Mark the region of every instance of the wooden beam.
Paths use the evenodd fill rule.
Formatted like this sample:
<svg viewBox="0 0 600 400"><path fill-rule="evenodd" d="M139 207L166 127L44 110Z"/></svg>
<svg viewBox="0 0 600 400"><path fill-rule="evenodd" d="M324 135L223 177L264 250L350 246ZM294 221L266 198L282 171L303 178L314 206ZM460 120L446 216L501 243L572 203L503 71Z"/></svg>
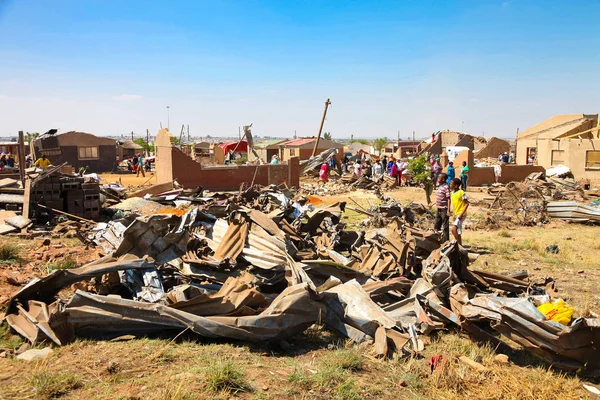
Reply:
<svg viewBox="0 0 600 400"><path fill-rule="evenodd" d="M23 131L19 131L18 134L18 150L19 166L20 178L22 183L25 184L25 161L24 142L24 138Z"/></svg>
<svg viewBox="0 0 600 400"><path fill-rule="evenodd" d="M568 139L573 138L578 136L596 131L596 138L600 138L600 123L599 125L590 129L583 131L575 133L562 137L556 138L557 140L564 139Z"/></svg>
<svg viewBox="0 0 600 400"><path fill-rule="evenodd" d="M331 103L330 99L328 98L325 103L325 107L322 119L318 133L313 150L311 157L311 158L315 156L317 151L320 138L322 131L328 108L328 107Z"/></svg>
<svg viewBox="0 0 600 400"><path fill-rule="evenodd" d="M94 221L90 220L62 211L51 208L41 204L37 204L37 206L44 208L53 212L68 216L69 217L77 219L82 221L91 223L95 223Z"/></svg>
<svg viewBox="0 0 600 400"><path fill-rule="evenodd" d="M24 196L22 212L22 216L29 218L30 216L30 197L32 180L30 178L26 178L24 186Z"/></svg>

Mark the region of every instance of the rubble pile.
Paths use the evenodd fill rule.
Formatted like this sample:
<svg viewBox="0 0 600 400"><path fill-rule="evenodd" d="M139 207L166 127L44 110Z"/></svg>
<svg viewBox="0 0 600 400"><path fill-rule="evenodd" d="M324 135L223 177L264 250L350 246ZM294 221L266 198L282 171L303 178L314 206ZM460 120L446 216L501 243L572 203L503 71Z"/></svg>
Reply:
<svg viewBox="0 0 600 400"><path fill-rule="evenodd" d="M217 194L203 198L202 191L151 196L150 200L163 204L185 201L189 210L175 213L175 208L137 216L132 213L99 225L87 233L88 240L107 255L75 269L58 269L25 285L10 301L5 319L14 330L34 344L47 340L61 346L78 337L104 339L128 334L141 335L189 330L202 337L254 341L277 341L318 323L358 343L372 341L374 353L382 357L416 354L423 349L423 336L453 328L465 330L476 339L492 342L495 349L504 347L498 336L502 334L559 368L600 371L600 319L577 318L566 325L546 318L536 307L551 301L544 282L529 282L526 275L506 276L471 269L469 263L475 256L454 242L440 244L438 234L409 226L407 210L416 210L398 205L379 206L377 212L386 218L382 228L347 232L340 220L347 206L342 202L318 209L294 200L290 192L269 187L258 191L254 187L230 196Z"/></svg>
<svg viewBox="0 0 600 400"><path fill-rule="evenodd" d="M550 217L562 218L560 214L553 212L557 207L571 206L575 203L584 201L587 197L581 185L572 178L549 177L543 180L543 173L533 173L522 182L511 182L505 186L497 185L488 188L488 193L494 198L489 204L489 210L486 216L486 225L494 227L508 227L517 224L525 226L533 226L548 223ZM549 208L551 202L553 206Z"/></svg>
<svg viewBox="0 0 600 400"><path fill-rule="evenodd" d="M313 184L303 184L301 190L304 194L319 195L334 195L343 194L357 189L372 190L390 189L396 186L396 180L385 173L377 179L374 179L364 176L359 177L350 173L342 175L339 179L333 179L327 182L321 182Z"/></svg>

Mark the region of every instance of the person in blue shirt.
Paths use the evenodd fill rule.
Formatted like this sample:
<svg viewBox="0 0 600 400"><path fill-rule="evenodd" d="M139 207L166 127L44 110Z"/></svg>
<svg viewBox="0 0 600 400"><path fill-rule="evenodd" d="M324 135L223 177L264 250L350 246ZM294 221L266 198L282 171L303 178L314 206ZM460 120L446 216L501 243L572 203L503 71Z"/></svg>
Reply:
<svg viewBox="0 0 600 400"><path fill-rule="evenodd" d="M391 169L392 167L395 163L393 156L389 161L387 165L386 171L389 173L391 173Z"/></svg>
<svg viewBox="0 0 600 400"><path fill-rule="evenodd" d="M449 164L447 168L447 175L448 177L446 181L448 185L449 185L451 181L455 178L455 170L453 164L453 162L449 162Z"/></svg>

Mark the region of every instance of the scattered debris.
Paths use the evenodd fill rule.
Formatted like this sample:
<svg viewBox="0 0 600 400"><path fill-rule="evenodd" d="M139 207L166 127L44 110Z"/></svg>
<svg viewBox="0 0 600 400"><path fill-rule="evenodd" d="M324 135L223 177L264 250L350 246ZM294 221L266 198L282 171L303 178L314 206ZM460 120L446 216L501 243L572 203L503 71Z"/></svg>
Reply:
<svg viewBox="0 0 600 400"><path fill-rule="evenodd" d="M6 320L12 328L33 344L51 341L60 346L78 337L105 339L172 331L174 335L185 329L205 337L252 341L281 340L318 322L358 343L370 341L379 357L420 353L432 332L456 327L502 348L497 333L504 334L540 357L566 369L600 370L600 350L594 348L599 333L597 320L578 318L567 326L548 319L535 306L549 302L551 280L530 281L527 273L501 275L468 268L471 254L455 242L440 244L439 234L416 227L415 219L431 216L423 206L392 203L361 210L378 228L358 232L346 230L340 216L349 207L343 202L318 208L302 206L289 190L252 187L235 193L206 195L201 189L191 193L159 194L152 197L166 203L182 197L191 203L183 214L141 208L87 230L86 242L99 248L106 255L79 268L57 269L23 287L9 303ZM471 359L461 361L480 371L488 369ZM57 297L60 290L73 287L71 298ZM148 204L143 198L133 198L127 203ZM175 210L156 201L159 207ZM577 348L563 346L567 341ZM538 325L533 332L528 325Z"/></svg>

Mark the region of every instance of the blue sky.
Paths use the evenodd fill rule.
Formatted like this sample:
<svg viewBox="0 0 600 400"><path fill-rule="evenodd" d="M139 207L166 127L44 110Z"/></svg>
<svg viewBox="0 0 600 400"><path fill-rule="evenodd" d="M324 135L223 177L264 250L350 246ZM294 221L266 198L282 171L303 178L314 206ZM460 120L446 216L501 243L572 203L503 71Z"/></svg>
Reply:
<svg viewBox="0 0 600 400"><path fill-rule="evenodd" d="M335 137L395 138L399 129L403 138L415 131L418 138L440 129L461 129L479 135L507 137L557 113L598 113L600 109L600 36L596 25L600 1L357 1L138 1L84 0L72 1L0 0L0 102L2 135L23 131L44 131L53 127L108 135L153 132L167 123L166 104L171 106L170 130L178 132L182 124L189 124L191 135L236 135L238 126L254 122L254 134L286 137L315 135L326 97L333 102L324 128Z"/></svg>

